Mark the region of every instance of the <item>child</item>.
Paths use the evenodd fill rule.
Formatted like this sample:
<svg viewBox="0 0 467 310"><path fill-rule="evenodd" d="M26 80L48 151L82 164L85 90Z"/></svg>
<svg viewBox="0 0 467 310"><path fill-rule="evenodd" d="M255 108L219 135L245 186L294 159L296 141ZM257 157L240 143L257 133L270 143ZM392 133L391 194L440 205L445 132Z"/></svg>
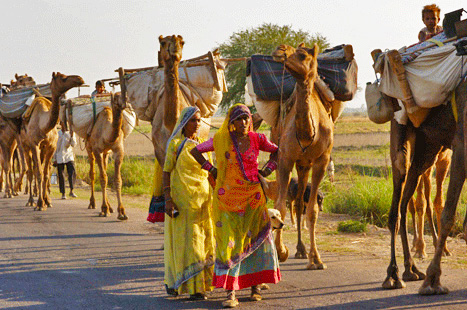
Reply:
<svg viewBox="0 0 467 310"><path fill-rule="evenodd" d="M422 14L422 20L426 27L422 29L419 33L418 37L420 42L426 41L427 40L443 31L443 27L436 24L440 21L440 8L434 4L430 4L432 5L427 5L423 7Z"/></svg>
<svg viewBox="0 0 467 310"><path fill-rule="evenodd" d="M57 148L55 154L55 161L57 164L59 184L60 191L62 195L62 199L66 199L65 190L65 184L64 171L66 166L67 171L70 190L69 197L78 197L73 191L73 187L76 176L74 161L73 147L75 146L76 140L73 134L66 130L65 122L60 122L61 128L58 132L59 136L57 143Z"/></svg>

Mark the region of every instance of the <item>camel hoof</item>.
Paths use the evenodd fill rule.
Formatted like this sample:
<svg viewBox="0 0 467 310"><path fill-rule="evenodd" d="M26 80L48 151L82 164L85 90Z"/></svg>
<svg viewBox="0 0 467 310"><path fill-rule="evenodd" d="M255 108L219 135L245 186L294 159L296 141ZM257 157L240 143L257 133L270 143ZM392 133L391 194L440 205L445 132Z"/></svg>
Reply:
<svg viewBox="0 0 467 310"><path fill-rule="evenodd" d="M119 220L123 221L128 220L128 216L126 215L120 215L116 218Z"/></svg>
<svg viewBox="0 0 467 310"><path fill-rule="evenodd" d="M280 262L284 262L288 259L289 253L289 251L287 247L285 245L281 252L278 251L278 257Z"/></svg>
<svg viewBox="0 0 467 310"><path fill-rule="evenodd" d="M37 206L33 209L36 211L44 211L48 208L45 206Z"/></svg>
<svg viewBox="0 0 467 310"><path fill-rule="evenodd" d="M99 215L99 217L106 217L110 215L106 212L100 212Z"/></svg>
<svg viewBox="0 0 467 310"><path fill-rule="evenodd" d="M270 288L268 284L264 283L260 284L257 286L261 289L259 290L269 290Z"/></svg>
<svg viewBox="0 0 467 310"><path fill-rule="evenodd" d="M307 270L322 270L327 269L327 266L323 263L316 264L314 263L308 263L306 267Z"/></svg>
<svg viewBox="0 0 467 310"><path fill-rule="evenodd" d="M295 255L295 258L298 259L304 259L308 258L308 256L306 252L303 252L297 251Z"/></svg>
<svg viewBox="0 0 467 310"><path fill-rule="evenodd" d="M419 272L414 272L408 271L410 272L405 271L403 274L402 279L407 282L414 281L424 280L425 279L425 275L423 273Z"/></svg>
<svg viewBox="0 0 467 310"><path fill-rule="evenodd" d="M95 209L95 206L90 204L88 207L88 209Z"/></svg>
<svg viewBox="0 0 467 310"><path fill-rule="evenodd" d="M420 288L418 293L421 295L439 295L448 294L449 292L449 290L445 287L441 286L437 286L433 287L428 285L427 286L423 286Z"/></svg>
<svg viewBox="0 0 467 310"><path fill-rule="evenodd" d="M111 214L114 213L114 210L110 207L109 206L109 211Z"/></svg>
<svg viewBox="0 0 467 310"><path fill-rule="evenodd" d="M423 252L417 251L414 254L414 258L418 258L422 259L427 257L427 256L426 252L422 251Z"/></svg>
<svg viewBox="0 0 467 310"><path fill-rule="evenodd" d="M443 256L448 257L452 256L452 253L446 248L445 247L443 254Z"/></svg>
<svg viewBox="0 0 467 310"><path fill-rule="evenodd" d="M404 281L400 280L401 279L396 280L390 277L388 277L383 283L382 285L383 289L401 289L406 287L406 285Z"/></svg>

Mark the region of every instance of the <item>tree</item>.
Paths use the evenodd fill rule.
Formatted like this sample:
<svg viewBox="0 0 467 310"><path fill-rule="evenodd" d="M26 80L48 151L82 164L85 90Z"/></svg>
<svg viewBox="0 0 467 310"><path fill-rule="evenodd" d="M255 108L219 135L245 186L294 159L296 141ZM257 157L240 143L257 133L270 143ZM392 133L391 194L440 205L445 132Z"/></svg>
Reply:
<svg viewBox="0 0 467 310"><path fill-rule="evenodd" d="M279 44L285 44L296 47L303 42L310 47L317 43L321 51L330 46L325 37L319 34L311 35L307 32L301 30L295 31L289 25L283 26L265 23L258 27L233 33L228 40L220 45L221 55L225 58L235 58L248 57L254 54L270 55ZM225 73L229 91L223 97L220 107L225 109L238 102L244 102L246 70L246 62L239 61L228 65Z"/></svg>

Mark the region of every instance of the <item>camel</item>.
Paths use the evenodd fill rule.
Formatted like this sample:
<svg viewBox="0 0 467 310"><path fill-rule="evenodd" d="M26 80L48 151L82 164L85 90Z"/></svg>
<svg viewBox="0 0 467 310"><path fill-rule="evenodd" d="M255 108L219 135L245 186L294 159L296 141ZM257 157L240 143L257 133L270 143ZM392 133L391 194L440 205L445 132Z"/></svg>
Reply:
<svg viewBox="0 0 467 310"><path fill-rule="evenodd" d="M190 105L182 96L179 84L179 66L182 56L182 51L184 43L182 35L177 36L173 35L164 37L159 35L160 49L158 54L160 66L164 67L164 79L165 97L162 104L158 106L154 117L152 121L152 140L154 147L156 157L162 168L165 160L166 145L182 109Z"/></svg>
<svg viewBox="0 0 467 310"><path fill-rule="evenodd" d="M317 202L318 187L323 178L328 165L333 144L333 136L334 124L322 100L314 86L314 82L317 78L317 57L319 48L316 44L311 48L307 48L301 43L297 49L286 45L280 45L272 54L275 61L281 62L297 81L292 97L293 105L283 118L279 120L278 129L279 153L277 177L279 193L275 206L281 213L281 217L285 219L286 211L287 190L291 172L295 164L298 175L298 188L295 200L298 230L297 258L307 258L306 249L301 239L300 220L304 204L303 197L310 170L312 170L310 198L306 210L306 218L309 229L311 248L308 254L309 261L306 268L311 270L316 269L323 269L327 266L322 262L316 246L315 237L315 230L319 209ZM282 240L282 232L278 230L275 241L280 261L285 261L288 257L288 250Z"/></svg>
<svg viewBox="0 0 467 310"><path fill-rule="evenodd" d="M455 90L456 105L459 116L457 123L457 129L452 144L453 150L451 168L450 181L448 187L446 201L441 217L441 230L438 237L438 242L436 247L434 256L427 269L426 276L422 285L419 290L420 295L446 294L449 292L448 288L442 286L440 281L441 273L441 259L443 255L447 238L454 223L455 215L459 199L466 176L466 161L465 156L466 152L465 148L467 145L464 138L467 137L466 119L467 115L466 103L467 99L467 81L464 80ZM464 239L467 240L467 215L463 221Z"/></svg>
<svg viewBox="0 0 467 310"><path fill-rule="evenodd" d="M16 140L20 127L21 123L20 119L12 119L4 117L0 113L0 155L2 156L1 161L5 182L5 189L4 198L12 198L12 195L17 195L13 187L13 182L11 174L12 161L13 157L13 153L16 146Z"/></svg>
<svg viewBox="0 0 467 310"><path fill-rule="evenodd" d="M65 92L74 87L80 86L85 83L80 76L74 75L67 76L58 72L52 74L52 80L50 86L52 94L52 102L44 97L36 97L31 105L28 109L23 117L22 132L22 144L26 152L30 152L33 163L33 168L38 184L38 195L37 204L35 210L43 211L52 206L51 205L47 189L49 178L49 168L52 157L56 148L56 144L58 137L56 126L59 115L59 102L60 98ZM34 205L34 201L31 191L28 205ZM44 150L43 159L41 161L41 149ZM31 178L29 183L31 187Z"/></svg>
<svg viewBox="0 0 467 310"><path fill-rule="evenodd" d="M123 111L126 107L126 101L121 99L125 94L123 91L121 96L120 94L111 95L111 108L106 107L97 115L95 123L85 143L90 165L90 169L89 174L91 182L91 195L89 209L95 209L94 184L95 173L94 172L94 163L96 160L100 173L100 179L103 199L101 209L99 216L107 216L114 211L108 202L106 189L108 180L106 171L108 158L108 152L112 150L115 166L115 186L117 193L118 206L117 208L119 220L127 220L128 216L126 215L121 196L121 188L122 184L121 173L121 166L123 162L124 152L124 144L123 146L124 135L122 129Z"/></svg>
<svg viewBox="0 0 467 310"><path fill-rule="evenodd" d="M422 176L416 190L417 194L417 199L412 198L409 202L408 208L412 215L414 232L413 245L414 257L419 258L426 258L424 235L424 231L425 211L427 216L430 229L432 233L434 247L436 246L437 240L437 231L440 232L441 226L441 213L444 207L443 194L443 184L451 164L451 160L452 150L448 148L443 148L438 154L434 165L427 169L427 170ZM431 177L433 170L436 166L436 195L433 204L434 208L432 207L430 194L431 192ZM436 213L437 229L435 228L433 217L433 208ZM445 253L448 256L452 255L446 246Z"/></svg>
<svg viewBox="0 0 467 310"><path fill-rule="evenodd" d="M416 281L425 279L425 274L418 269L411 255L408 243L407 224L407 210L408 204L414 193L421 175L434 164L438 154L442 149L451 147L456 127L456 122L452 110L451 103L422 111L426 116L423 122L418 123L416 128L411 121L406 125L398 124L395 119L391 120L390 139L390 153L392 165L393 183L393 192L391 205L388 218L388 226L391 233L391 256L389 265L387 269L387 276L382 285L383 289L398 289L406 286L404 281ZM405 271L400 279L396 258L395 241L400 229L403 250ZM402 76L405 74L399 53L395 50L387 52L393 71ZM406 83L406 98L413 98L410 89Z"/></svg>

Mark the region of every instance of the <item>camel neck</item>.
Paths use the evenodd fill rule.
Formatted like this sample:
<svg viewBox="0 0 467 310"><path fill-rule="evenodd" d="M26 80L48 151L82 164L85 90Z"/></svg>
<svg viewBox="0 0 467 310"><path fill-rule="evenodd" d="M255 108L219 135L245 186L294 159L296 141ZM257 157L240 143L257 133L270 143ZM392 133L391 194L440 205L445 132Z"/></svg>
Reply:
<svg viewBox="0 0 467 310"><path fill-rule="evenodd" d="M179 115L180 107L180 100L179 96L180 90L178 80L179 82L179 76L178 72L179 64L178 62L169 62L165 63L164 70L164 83L167 100L165 101L164 124L171 132L175 126L177 120Z"/></svg>
<svg viewBox="0 0 467 310"><path fill-rule="evenodd" d="M297 130L297 136L300 140L307 141L311 142L313 136L313 132L316 130L313 126L312 118L314 117L314 110L312 106L312 93L314 89L314 84L311 80L299 81L297 79L296 90L296 96L295 109L296 107L295 123Z"/></svg>
<svg viewBox="0 0 467 310"><path fill-rule="evenodd" d="M44 130L45 133L47 133L53 129L57 124L59 116L60 105L59 104L60 98L62 94L63 93L58 93L54 91L52 91L52 96L51 107L49 111L49 119L46 126Z"/></svg>
<svg viewBox="0 0 467 310"><path fill-rule="evenodd" d="M119 137L123 119L123 110L119 107L112 106L112 132L109 138L109 143L114 143L117 139Z"/></svg>

